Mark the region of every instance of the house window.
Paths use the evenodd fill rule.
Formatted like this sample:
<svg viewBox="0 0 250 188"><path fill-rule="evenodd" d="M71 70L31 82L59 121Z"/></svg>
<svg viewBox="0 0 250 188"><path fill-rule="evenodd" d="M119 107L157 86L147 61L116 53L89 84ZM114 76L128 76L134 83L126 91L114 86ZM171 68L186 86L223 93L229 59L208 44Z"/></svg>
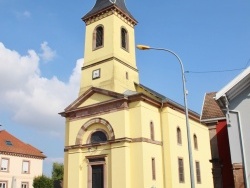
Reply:
<svg viewBox="0 0 250 188"><path fill-rule="evenodd" d="M103 47L104 43L104 30L103 26L98 26L95 30L93 34L93 45L94 43L93 48L96 49L102 47Z"/></svg>
<svg viewBox="0 0 250 188"><path fill-rule="evenodd" d="M128 50L128 33L126 29L124 28L122 28L121 31L121 45L123 49Z"/></svg>
<svg viewBox="0 0 250 188"><path fill-rule="evenodd" d="M150 136L151 140L155 140L154 129L154 125L152 121L150 123Z"/></svg>
<svg viewBox="0 0 250 188"><path fill-rule="evenodd" d="M156 180L156 169L155 162L155 158L152 158L152 179L155 180Z"/></svg>
<svg viewBox="0 0 250 188"><path fill-rule="evenodd" d="M29 186L28 182L22 182L21 184L21 188L29 188L29 187L28 184Z"/></svg>
<svg viewBox="0 0 250 188"><path fill-rule="evenodd" d="M13 145L11 141L7 140L5 142L7 146L12 146Z"/></svg>
<svg viewBox="0 0 250 188"><path fill-rule="evenodd" d="M7 188L7 182L0 181L0 188Z"/></svg>
<svg viewBox="0 0 250 188"><path fill-rule="evenodd" d="M178 144L182 144L182 138L181 134L181 130L178 126L177 131L177 142Z"/></svg>
<svg viewBox="0 0 250 188"><path fill-rule="evenodd" d="M194 148L198 150L198 143L197 136L194 134L193 138L194 142Z"/></svg>
<svg viewBox="0 0 250 188"><path fill-rule="evenodd" d="M180 183L184 183L184 166L183 159L182 158L178 158L178 167L179 177L179 181Z"/></svg>
<svg viewBox="0 0 250 188"><path fill-rule="evenodd" d="M10 171L9 170L9 159L5 158L2 158L1 161L1 171L6 172Z"/></svg>
<svg viewBox="0 0 250 188"><path fill-rule="evenodd" d="M98 131L94 132L91 136L91 143L97 143L106 142L107 141L107 137L105 133L102 131Z"/></svg>
<svg viewBox="0 0 250 188"><path fill-rule="evenodd" d="M200 163L197 161L195 162L196 166L196 177L197 183L201 183L201 178L200 167Z"/></svg>
<svg viewBox="0 0 250 188"><path fill-rule="evenodd" d="M29 173L30 166L30 162L28 161L23 161L22 168L22 173L27 174Z"/></svg>

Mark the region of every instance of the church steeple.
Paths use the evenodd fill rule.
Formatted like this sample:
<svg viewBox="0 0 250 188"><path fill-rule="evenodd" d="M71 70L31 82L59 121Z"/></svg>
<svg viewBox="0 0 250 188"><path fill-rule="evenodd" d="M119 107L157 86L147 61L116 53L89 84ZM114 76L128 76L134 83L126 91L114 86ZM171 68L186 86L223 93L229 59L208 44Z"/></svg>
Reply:
<svg viewBox="0 0 250 188"><path fill-rule="evenodd" d="M84 59L84 65L82 68L81 86L79 96L92 86L101 88L120 93L130 90L135 91L135 87L134 83L139 83L139 77L136 65L135 54L135 49L134 26L138 23L125 6L125 0L97 0L91 11L86 14L82 19L86 24L85 46Z"/></svg>
<svg viewBox="0 0 250 188"><path fill-rule="evenodd" d="M82 18L84 21L93 16L100 13L100 12L105 11L111 8L116 8L118 9L124 14L128 17L130 17L136 24L137 22L133 16L131 14L126 7L125 2L125 0L97 0L95 5L90 12L89 12Z"/></svg>

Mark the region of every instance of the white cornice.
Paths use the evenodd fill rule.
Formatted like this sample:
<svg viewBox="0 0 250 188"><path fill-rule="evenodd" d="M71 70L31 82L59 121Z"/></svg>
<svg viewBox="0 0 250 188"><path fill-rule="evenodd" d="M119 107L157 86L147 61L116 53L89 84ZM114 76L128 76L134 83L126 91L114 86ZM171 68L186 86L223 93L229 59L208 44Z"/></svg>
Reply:
<svg viewBox="0 0 250 188"><path fill-rule="evenodd" d="M236 96L246 88L250 85L250 66L246 69L236 77L224 87L218 92L216 94L215 98L216 100L220 99L223 95L227 95L228 99L230 100L234 98Z"/></svg>

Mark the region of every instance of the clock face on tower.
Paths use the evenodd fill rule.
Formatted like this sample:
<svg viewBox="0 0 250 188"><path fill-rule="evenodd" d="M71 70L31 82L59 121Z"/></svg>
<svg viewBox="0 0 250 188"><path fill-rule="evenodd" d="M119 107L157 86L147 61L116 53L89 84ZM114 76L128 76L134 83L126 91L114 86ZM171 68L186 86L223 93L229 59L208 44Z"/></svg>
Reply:
<svg viewBox="0 0 250 188"><path fill-rule="evenodd" d="M92 79L96 79L100 78L100 69L97 69L93 71L92 74Z"/></svg>

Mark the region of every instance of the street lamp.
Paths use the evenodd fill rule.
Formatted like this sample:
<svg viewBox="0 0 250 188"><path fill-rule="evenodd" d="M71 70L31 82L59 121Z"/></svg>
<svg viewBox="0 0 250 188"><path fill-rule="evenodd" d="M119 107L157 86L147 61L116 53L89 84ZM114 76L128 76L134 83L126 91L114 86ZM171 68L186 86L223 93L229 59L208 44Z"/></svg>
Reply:
<svg viewBox="0 0 250 188"><path fill-rule="evenodd" d="M189 162L190 170L190 174L191 188L193 188L195 187L194 178L193 161L192 150L191 142L190 131L190 127L188 117L188 111L187 100L187 96L186 83L185 85L186 79L185 81L184 67L182 62L178 55L174 52L168 49L160 48L156 48L144 45L137 45L137 48L141 50L151 50L149 49L156 50L165 51L170 53L174 55L178 60L179 64L180 63L182 74L183 91L184 99L185 110L186 126L187 131L188 145Z"/></svg>

